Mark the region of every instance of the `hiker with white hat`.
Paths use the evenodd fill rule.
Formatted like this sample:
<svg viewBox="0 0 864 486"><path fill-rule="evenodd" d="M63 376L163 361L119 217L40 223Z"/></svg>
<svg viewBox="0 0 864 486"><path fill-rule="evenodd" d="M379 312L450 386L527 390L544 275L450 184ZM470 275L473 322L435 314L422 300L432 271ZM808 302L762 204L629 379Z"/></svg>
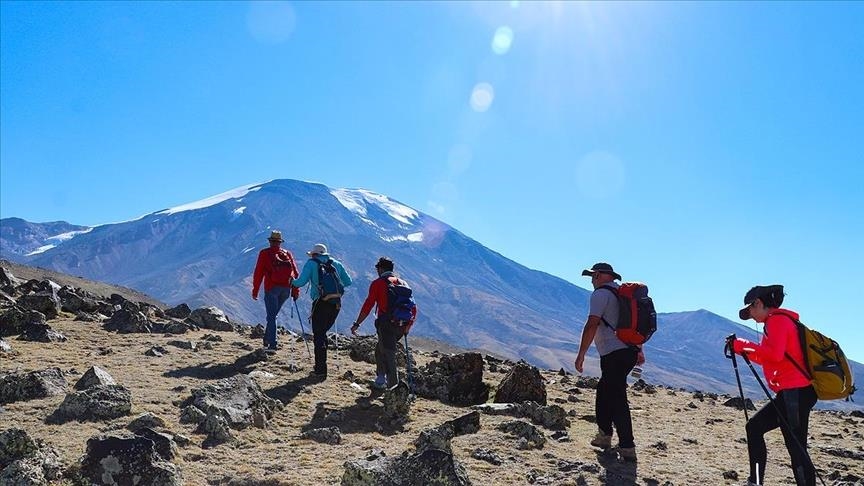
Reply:
<svg viewBox="0 0 864 486"><path fill-rule="evenodd" d="M268 239L270 244L269 248L262 249L259 253L253 276L252 298L257 301L262 281L264 285L264 298L266 313L266 326L263 341L265 351L269 353L275 353L277 348L276 318L284 302L290 297L297 299L299 295L299 289L292 288L292 284L298 273L294 258L291 252L280 247L283 241L281 231L273 230Z"/></svg>
<svg viewBox="0 0 864 486"><path fill-rule="evenodd" d="M310 257L305 264L298 278L294 280L293 286L299 289L310 283L310 288L309 292L312 300L312 309L310 319L313 333L315 362L313 374L323 378L327 377L327 342L326 333L334 324L341 308L341 298L344 292L344 288L350 286L352 281L341 262L329 255L327 248L324 244L317 243L306 253Z"/></svg>

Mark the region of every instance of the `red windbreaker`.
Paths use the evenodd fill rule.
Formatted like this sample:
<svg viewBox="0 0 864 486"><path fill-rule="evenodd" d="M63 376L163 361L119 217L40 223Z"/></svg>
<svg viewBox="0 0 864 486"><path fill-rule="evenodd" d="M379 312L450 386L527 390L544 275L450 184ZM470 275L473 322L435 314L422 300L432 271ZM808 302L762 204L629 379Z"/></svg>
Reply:
<svg viewBox="0 0 864 486"><path fill-rule="evenodd" d="M253 276L253 284L252 295L256 299L263 279L265 293L277 285L290 286L293 280L297 278L298 272L293 256L290 251L282 248L274 247L270 247L260 251L257 261ZM274 279L273 271L274 265L274 259L290 265L290 278ZM299 293L299 289L292 289L292 296L295 292Z"/></svg>
<svg viewBox="0 0 864 486"><path fill-rule="evenodd" d="M740 338L736 339L733 345L734 351L739 354L746 352L751 361L762 365L764 375L768 385L775 393L782 390L805 387L811 384L810 379L797 368L795 362L799 365L801 369L806 369L804 361L797 327L793 319L798 320L799 316L796 312L784 309L777 309L770 312L765 322L763 338L759 344ZM794 364L786 355L795 360Z"/></svg>

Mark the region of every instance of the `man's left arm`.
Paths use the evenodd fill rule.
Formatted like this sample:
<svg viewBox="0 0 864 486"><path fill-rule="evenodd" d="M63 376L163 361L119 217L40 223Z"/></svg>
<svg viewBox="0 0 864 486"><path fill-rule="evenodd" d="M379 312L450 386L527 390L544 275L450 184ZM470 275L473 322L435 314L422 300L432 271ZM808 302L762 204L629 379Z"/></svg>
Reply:
<svg viewBox="0 0 864 486"><path fill-rule="evenodd" d="M581 373L583 371L584 359L587 352L590 346L593 341L602 319L598 316L589 316L583 329L579 350L574 364L577 371Z"/></svg>

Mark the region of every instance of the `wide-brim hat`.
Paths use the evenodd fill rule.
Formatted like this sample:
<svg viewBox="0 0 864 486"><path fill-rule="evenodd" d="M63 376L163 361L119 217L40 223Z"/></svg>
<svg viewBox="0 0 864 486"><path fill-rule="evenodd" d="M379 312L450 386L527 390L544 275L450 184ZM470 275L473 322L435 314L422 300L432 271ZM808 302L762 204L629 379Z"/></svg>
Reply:
<svg viewBox="0 0 864 486"><path fill-rule="evenodd" d="M596 273L604 273L612 275L616 280L622 280L621 275L615 272L613 268L610 264L604 262L600 262L593 265L590 269L586 269L582 271L582 276L592 276Z"/></svg>
<svg viewBox="0 0 864 486"><path fill-rule="evenodd" d="M323 244L319 243L314 245L311 250L307 252L307 255L311 256L315 254L319 254L323 255L328 253L327 247Z"/></svg>
<svg viewBox="0 0 864 486"><path fill-rule="evenodd" d="M275 230L273 231L272 231L270 236L267 241L275 241L281 242L285 241L283 240L281 231Z"/></svg>
<svg viewBox="0 0 864 486"><path fill-rule="evenodd" d="M768 307L777 308L781 306L784 299L784 289L783 285L776 284L765 286L754 286L744 295L744 302L745 306L739 310L739 318L742 320L747 320L751 318L750 308L753 302L758 299L762 301L764 305Z"/></svg>

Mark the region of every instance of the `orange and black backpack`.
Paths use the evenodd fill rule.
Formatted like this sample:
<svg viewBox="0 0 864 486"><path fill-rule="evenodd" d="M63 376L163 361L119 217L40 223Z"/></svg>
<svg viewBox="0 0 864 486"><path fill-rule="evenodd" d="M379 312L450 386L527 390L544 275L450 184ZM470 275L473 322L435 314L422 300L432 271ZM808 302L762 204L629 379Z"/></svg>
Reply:
<svg viewBox="0 0 864 486"><path fill-rule="evenodd" d="M619 340L631 346L637 346L647 342L657 329L657 319L656 312L652 298L648 296L648 287L643 282L624 282L617 288L610 286L601 287L609 290L614 293L617 298L619 306L619 319L614 327L601 317L602 321L608 326L614 330Z"/></svg>

